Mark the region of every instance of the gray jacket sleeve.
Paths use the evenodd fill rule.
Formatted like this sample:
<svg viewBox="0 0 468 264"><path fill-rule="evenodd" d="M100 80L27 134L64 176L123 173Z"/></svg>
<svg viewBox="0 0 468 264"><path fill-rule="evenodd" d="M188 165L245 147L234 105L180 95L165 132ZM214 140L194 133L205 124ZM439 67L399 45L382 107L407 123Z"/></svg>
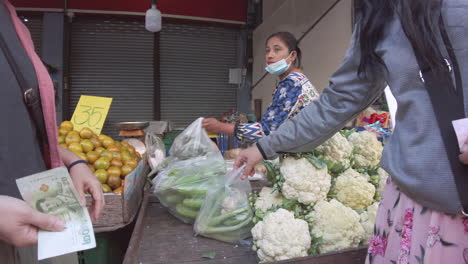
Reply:
<svg viewBox="0 0 468 264"><path fill-rule="evenodd" d="M379 97L383 91L386 85L383 76L375 76L374 81L360 78L357 73L360 57L359 47L355 41L355 37L353 33L353 40L346 54L342 63L329 80L329 86L324 90L319 99L306 106L299 114L290 120L284 123L272 134L259 140L257 146L265 158L272 159L276 157L278 152L297 152L310 151L326 140L343 127L348 121L353 119Z"/></svg>

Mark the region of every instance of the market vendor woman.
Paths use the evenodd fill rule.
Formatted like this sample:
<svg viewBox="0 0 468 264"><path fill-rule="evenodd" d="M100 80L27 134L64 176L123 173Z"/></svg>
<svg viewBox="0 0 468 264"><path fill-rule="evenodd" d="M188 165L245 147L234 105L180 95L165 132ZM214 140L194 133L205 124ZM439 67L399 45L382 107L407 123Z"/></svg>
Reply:
<svg viewBox="0 0 468 264"><path fill-rule="evenodd" d="M301 51L298 46L298 42L294 36L288 32L278 32L269 36L266 41L265 57L266 65L266 71L271 74L278 76L279 81L274 94L272 102L267 109L260 122L252 123L239 123L235 124L223 123L214 118L207 118L203 120L203 127L210 132L235 135L239 141L248 142L254 142L276 130L284 121L292 117L307 104L318 97L317 91L301 70Z"/></svg>

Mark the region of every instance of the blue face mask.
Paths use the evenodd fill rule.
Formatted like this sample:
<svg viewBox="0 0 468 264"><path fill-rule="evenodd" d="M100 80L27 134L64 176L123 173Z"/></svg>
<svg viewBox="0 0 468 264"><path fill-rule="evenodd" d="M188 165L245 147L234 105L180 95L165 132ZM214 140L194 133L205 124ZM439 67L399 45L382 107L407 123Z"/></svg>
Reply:
<svg viewBox="0 0 468 264"><path fill-rule="evenodd" d="M266 71L273 75L280 75L282 74L290 67L291 63L288 64L286 61L287 58L289 58L290 54L286 59L282 59L274 63L267 65L265 68Z"/></svg>

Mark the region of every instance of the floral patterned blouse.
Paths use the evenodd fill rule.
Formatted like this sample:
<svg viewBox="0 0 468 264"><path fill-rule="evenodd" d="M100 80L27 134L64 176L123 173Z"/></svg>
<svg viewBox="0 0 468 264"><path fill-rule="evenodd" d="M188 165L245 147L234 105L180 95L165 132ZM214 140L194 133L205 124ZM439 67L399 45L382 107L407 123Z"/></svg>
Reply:
<svg viewBox="0 0 468 264"><path fill-rule="evenodd" d="M250 123L244 123L236 124L235 133L238 140L242 142L256 142L261 138L268 135L274 131L286 120L291 118L298 113L301 109L319 96L315 88L304 74L296 72L293 72L279 82L274 94L272 102L267 109L260 122Z"/></svg>

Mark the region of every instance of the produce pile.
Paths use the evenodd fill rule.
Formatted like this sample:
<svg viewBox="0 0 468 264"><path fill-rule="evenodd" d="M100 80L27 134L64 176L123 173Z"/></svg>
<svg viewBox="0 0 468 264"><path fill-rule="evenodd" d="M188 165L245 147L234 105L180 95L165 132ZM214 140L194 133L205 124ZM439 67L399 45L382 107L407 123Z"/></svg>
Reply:
<svg viewBox="0 0 468 264"><path fill-rule="evenodd" d="M204 156L197 157L186 160L174 160L165 168L161 170L153 181L155 194L163 205L168 208L171 213L176 217L186 223L194 223L198 213L205 199L208 190L214 187L219 179L226 171L226 166L222 159L219 158L219 153L214 153Z"/></svg>
<svg viewBox="0 0 468 264"><path fill-rule="evenodd" d="M103 134L97 135L90 129L85 127L79 131L75 131L72 122L68 121L63 121L58 129L58 141L61 146L71 151L77 155L82 159L88 162L88 166L102 184L103 191L106 193L122 194L125 178L128 175L137 167L142 156L136 151L134 147L126 142L117 141L108 136Z"/></svg>
<svg viewBox="0 0 468 264"><path fill-rule="evenodd" d="M195 233L211 238L230 243L237 243L251 236L251 229L253 226L253 211L248 199L251 192L251 186L249 181L239 179L243 169L243 167L218 179L218 184L208 191L206 198L198 215L194 227Z"/></svg>
<svg viewBox="0 0 468 264"><path fill-rule="evenodd" d="M319 254L367 245L372 234L379 202L388 174L379 166L383 148L382 143L378 141L375 134L367 131L359 132L341 131L309 153L294 153L282 155L279 162L264 161L267 171L267 177L272 187L265 187L258 193L254 193L251 198L251 204L255 209L254 225L252 232L254 244L253 248L256 252L261 263Z"/></svg>
<svg viewBox="0 0 468 264"><path fill-rule="evenodd" d="M170 156L163 161L155 171L158 171L157 176L152 180L154 192L163 205L167 207L170 213L185 223L194 223L208 191L216 185L218 181L226 172L226 164L219 151L201 126L202 117L195 121L180 134L175 138L174 142L169 151Z"/></svg>

